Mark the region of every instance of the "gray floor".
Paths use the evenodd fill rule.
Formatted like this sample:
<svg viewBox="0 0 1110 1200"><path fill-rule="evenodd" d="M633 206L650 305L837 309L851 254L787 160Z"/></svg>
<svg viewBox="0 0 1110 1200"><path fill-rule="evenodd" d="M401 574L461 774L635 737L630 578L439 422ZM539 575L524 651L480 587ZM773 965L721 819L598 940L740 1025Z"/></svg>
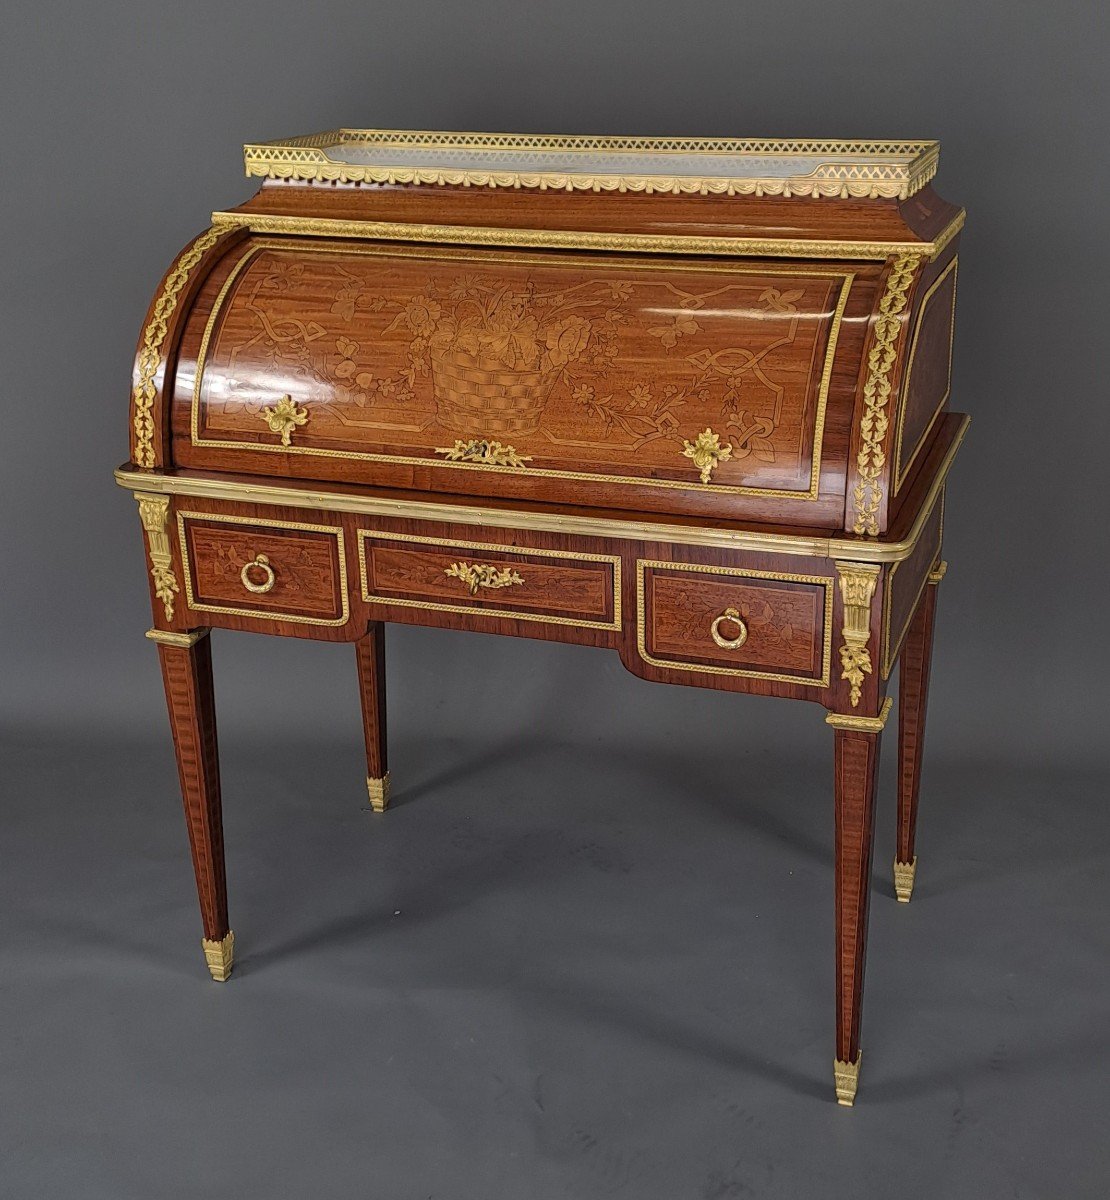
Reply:
<svg viewBox="0 0 1110 1200"><path fill-rule="evenodd" d="M268 736L228 727L223 746L229 877L238 959L230 984L207 980L172 760L165 737L77 740L11 731L3 745L5 950L0 982L4 1102L0 1125L4 1196L92 1200L215 1197L525 1200L775 1197L1105 1197L1110 1170L1106 1121L1109 1008L1106 779L935 754L928 773L917 895L907 908L892 899L892 741L888 740L872 914L861 1097L851 1112L832 1103L831 893L829 767L819 735L800 753L757 743L720 747L699 721L703 711L755 714L760 702L693 692L680 737L615 721L619 739L486 728L482 738L430 735L416 702L399 704L392 739L396 805L383 819L365 807L357 733L330 743L279 718ZM625 677L613 687L633 711L651 689Z"/></svg>

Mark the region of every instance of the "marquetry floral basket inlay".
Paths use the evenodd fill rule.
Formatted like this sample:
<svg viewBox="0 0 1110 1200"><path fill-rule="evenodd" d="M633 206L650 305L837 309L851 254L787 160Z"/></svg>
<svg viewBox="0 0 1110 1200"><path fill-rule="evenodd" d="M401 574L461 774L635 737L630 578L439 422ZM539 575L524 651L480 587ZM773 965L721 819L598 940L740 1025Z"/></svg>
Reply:
<svg viewBox="0 0 1110 1200"><path fill-rule="evenodd" d="M591 337L605 328L606 317L597 311L598 296L576 295L576 289L560 292L500 285L476 279L461 278L446 292L418 294L405 304L386 332L401 324L412 332L411 357L422 366L430 365L439 424L468 436L529 435L537 430L551 390L569 364L581 358Z"/></svg>

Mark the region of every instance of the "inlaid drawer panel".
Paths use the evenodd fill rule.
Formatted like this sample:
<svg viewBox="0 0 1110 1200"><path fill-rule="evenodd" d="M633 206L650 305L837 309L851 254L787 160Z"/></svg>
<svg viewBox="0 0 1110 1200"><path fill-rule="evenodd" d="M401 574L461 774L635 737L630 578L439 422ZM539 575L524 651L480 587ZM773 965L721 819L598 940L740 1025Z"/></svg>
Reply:
<svg viewBox="0 0 1110 1200"><path fill-rule="evenodd" d="M359 531L359 543L362 596L366 602L494 615L592 628L620 629L620 557L442 539L380 531Z"/></svg>
<svg viewBox="0 0 1110 1200"><path fill-rule="evenodd" d="M650 664L674 669L734 675L827 687L830 675L833 580L829 578L692 564L639 560L637 575L637 632L639 654Z"/></svg>
<svg viewBox="0 0 1110 1200"><path fill-rule="evenodd" d="M267 522L201 513L178 513L178 525L187 603L191 609L322 625L342 625L348 618L343 533L339 527L276 521Z"/></svg>

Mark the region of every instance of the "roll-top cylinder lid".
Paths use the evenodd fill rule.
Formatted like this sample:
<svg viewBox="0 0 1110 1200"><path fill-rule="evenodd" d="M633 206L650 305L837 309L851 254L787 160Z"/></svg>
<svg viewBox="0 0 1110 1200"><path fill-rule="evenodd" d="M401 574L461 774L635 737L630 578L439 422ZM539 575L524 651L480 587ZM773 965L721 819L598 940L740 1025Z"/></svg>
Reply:
<svg viewBox="0 0 1110 1200"><path fill-rule="evenodd" d="M726 262L665 257L571 255L259 236L230 250L201 291L184 333L175 396L175 461L182 465L309 478L336 478L454 492L697 514L716 512L759 517L772 503L793 505L797 523L836 526L843 520L843 480L865 317L873 306L880 268L840 263Z"/></svg>

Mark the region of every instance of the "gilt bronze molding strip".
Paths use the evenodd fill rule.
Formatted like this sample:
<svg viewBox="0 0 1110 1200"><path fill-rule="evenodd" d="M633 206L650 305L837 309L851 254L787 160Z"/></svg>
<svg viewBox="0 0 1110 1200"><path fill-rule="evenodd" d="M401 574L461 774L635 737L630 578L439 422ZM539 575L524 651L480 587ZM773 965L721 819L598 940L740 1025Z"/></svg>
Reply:
<svg viewBox="0 0 1110 1200"><path fill-rule="evenodd" d="M342 220L306 217L217 211L212 214L213 227L221 231L242 226L254 233L443 244L702 256L757 257L883 261L908 254L935 258L961 229L966 216L963 209L933 241L866 241L750 238L664 235L563 230L550 230L363 220Z"/></svg>
<svg viewBox="0 0 1110 1200"><path fill-rule="evenodd" d="M406 500L341 492L140 471L127 464L115 472L116 483L130 491L388 517L514 529L529 529L565 534L790 554L857 562L898 562L908 557L916 546L971 421L965 417L939 468L914 524L903 539L884 541L846 537L779 534L717 528L707 524L686 525L490 507L423 500Z"/></svg>

